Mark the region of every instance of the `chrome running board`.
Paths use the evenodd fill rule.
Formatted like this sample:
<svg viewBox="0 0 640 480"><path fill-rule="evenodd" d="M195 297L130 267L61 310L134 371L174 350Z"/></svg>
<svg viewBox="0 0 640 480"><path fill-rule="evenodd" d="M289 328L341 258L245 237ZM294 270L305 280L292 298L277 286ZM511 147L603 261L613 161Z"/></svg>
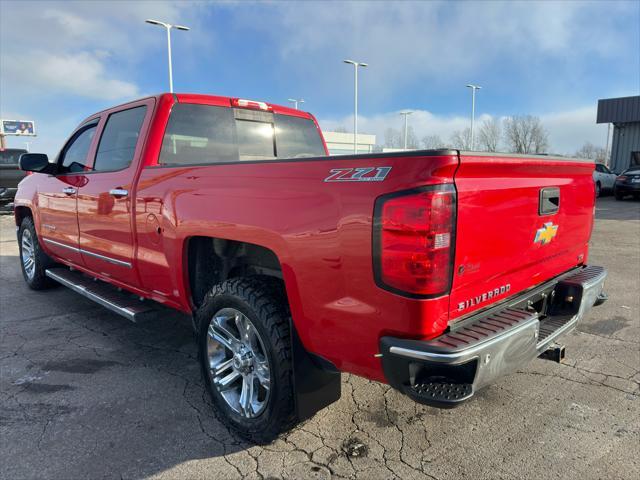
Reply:
<svg viewBox="0 0 640 480"><path fill-rule="evenodd" d="M46 276L110 310L134 322L140 320L147 315L156 311L150 304L142 303L138 298L127 292L119 291L114 287L106 283L99 281L95 281L79 272L70 270L66 268L53 268L45 270Z"/></svg>

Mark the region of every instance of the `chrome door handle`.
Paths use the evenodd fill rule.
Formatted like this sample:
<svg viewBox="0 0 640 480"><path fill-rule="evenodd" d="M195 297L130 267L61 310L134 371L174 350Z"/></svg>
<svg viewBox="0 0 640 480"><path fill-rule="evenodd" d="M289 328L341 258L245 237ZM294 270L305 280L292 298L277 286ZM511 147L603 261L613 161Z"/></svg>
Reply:
<svg viewBox="0 0 640 480"><path fill-rule="evenodd" d="M71 187L65 187L62 191L64 194L71 195L76 193L77 191L75 188Z"/></svg>
<svg viewBox="0 0 640 480"><path fill-rule="evenodd" d="M128 196L128 190L124 189L116 188L115 189L111 189L109 192L109 194L115 197L124 197Z"/></svg>

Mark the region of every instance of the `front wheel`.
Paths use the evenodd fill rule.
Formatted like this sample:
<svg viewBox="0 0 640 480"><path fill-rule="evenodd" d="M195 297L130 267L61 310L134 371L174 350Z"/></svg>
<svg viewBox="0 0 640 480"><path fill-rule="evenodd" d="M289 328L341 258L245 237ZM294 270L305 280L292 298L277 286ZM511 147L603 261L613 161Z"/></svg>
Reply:
<svg viewBox="0 0 640 480"><path fill-rule="evenodd" d="M617 191L614 191L614 196L617 201L620 201L624 199L624 195Z"/></svg>
<svg viewBox="0 0 640 480"><path fill-rule="evenodd" d="M601 186L600 182L597 182L595 186L595 192L596 198L599 198L601 196L602 192Z"/></svg>
<svg viewBox="0 0 640 480"><path fill-rule="evenodd" d="M199 333L198 337L199 357L205 384L222 421L248 440L259 443L269 442L295 424L293 373L288 307L284 293L276 280L260 277L232 279L215 286L206 296L196 315Z"/></svg>
<svg viewBox="0 0 640 480"><path fill-rule="evenodd" d="M21 265L23 276L28 286L34 290L40 290L54 286L55 282L46 276L45 270L54 265L52 259L42 250L38 240L36 231L32 217L25 217L19 228L18 235Z"/></svg>

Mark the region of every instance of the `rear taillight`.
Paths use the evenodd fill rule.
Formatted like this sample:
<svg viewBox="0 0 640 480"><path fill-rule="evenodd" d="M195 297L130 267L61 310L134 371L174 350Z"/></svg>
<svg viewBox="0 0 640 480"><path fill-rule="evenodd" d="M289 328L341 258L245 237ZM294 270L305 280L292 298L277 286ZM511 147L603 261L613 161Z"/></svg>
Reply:
<svg viewBox="0 0 640 480"><path fill-rule="evenodd" d="M455 225L455 192L452 185L439 185L431 187L383 196L376 200L374 234L374 269L377 283L382 287L393 292L413 296L425 297L438 296L446 293L450 290L452 268Z"/></svg>

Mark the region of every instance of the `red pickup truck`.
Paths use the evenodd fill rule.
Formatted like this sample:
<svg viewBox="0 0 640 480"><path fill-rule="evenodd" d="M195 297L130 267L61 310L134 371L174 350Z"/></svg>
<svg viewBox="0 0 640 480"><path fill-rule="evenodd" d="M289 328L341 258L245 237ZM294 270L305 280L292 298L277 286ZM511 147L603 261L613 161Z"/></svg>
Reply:
<svg viewBox="0 0 640 480"><path fill-rule="evenodd" d="M340 397L340 372L348 372L389 384L416 401L438 407L452 407L472 397L477 390L540 356L560 360L565 352L555 339L573 328L593 305L604 301L605 269L587 264L594 213L593 162L551 156L522 156L435 150L329 157L315 117L305 112L257 101L191 94L163 94L112 108L86 118L68 139L54 163L41 154L23 154L20 168L33 172L20 183L14 205L24 278L30 287L38 290L59 282L133 321L154 310L155 302L192 314L205 383L222 419L249 439L266 442Z"/></svg>

